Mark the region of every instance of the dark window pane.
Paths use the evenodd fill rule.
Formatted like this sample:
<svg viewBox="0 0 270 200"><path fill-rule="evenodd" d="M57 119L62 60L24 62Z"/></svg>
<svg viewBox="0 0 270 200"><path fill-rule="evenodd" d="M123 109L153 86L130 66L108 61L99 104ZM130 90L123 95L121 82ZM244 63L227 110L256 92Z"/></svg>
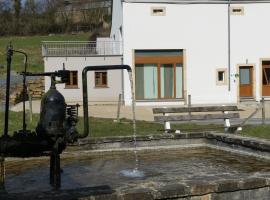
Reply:
<svg viewBox="0 0 270 200"><path fill-rule="evenodd" d="M219 71L218 74L218 81L223 82L224 80L224 73L226 72L222 71Z"/></svg>
<svg viewBox="0 0 270 200"><path fill-rule="evenodd" d="M107 85L107 72L103 72L102 75L102 83L103 85Z"/></svg>
<svg viewBox="0 0 270 200"><path fill-rule="evenodd" d="M144 71L143 64L136 64L135 69L135 79L136 85L135 83L136 87L135 89L136 93L136 99L144 99Z"/></svg>
<svg viewBox="0 0 270 200"><path fill-rule="evenodd" d="M270 81L270 68L264 68L263 71L263 85L269 85L270 84L269 79Z"/></svg>

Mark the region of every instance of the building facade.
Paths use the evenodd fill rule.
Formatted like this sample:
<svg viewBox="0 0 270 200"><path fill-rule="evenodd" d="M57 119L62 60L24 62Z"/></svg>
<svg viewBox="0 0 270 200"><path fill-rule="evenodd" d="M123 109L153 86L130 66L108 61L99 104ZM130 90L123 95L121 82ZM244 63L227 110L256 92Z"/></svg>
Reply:
<svg viewBox="0 0 270 200"><path fill-rule="evenodd" d="M259 101L263 97L270 98L270 27L265 25L270 16L270 1L254 1L192 0L188 1L180 0L114 0L113 3L111 35L109 41L121 43L119 50L122 60L119 64L123 63L131 66L133 70L136 100L138 105L185 105L190 94L192 104L235 104L240 101L249 100ZM128 74L122 71L122 93L126 104L131 104L131 91Z"/></svg>

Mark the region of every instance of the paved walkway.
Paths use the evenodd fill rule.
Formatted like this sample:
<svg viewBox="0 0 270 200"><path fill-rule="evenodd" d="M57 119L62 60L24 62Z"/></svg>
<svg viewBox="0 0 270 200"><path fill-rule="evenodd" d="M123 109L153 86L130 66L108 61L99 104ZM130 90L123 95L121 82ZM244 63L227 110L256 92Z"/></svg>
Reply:
<svg viewBox="0 0 270 200"><path fill-rule="evenodd" d="M89 115L94 117L105 118L116 118L117 116L117 105L90 105L89 108ZM152 107L147 106L137 106L136 109L136 119L140 120L153 121ZM255 111L258 106L258 102L245 102L247 103L242 103L238 104L238 107L244 110L240 112L240 118L243 119L248 117L251 113ZM121 109L120 118L125 118L132 119L132 107L130 106L122 106ZM39 113L40 111L40 101L33 101L33 113ZM265 106L266 110L265 115L266 113L266 118L270 118L270 101L266 101ZM11 110L16 111L22 111L22 103L19 103L11 108ZM261 110L252 118L261 118L262 115ZM81 116L83 115L82 108L83 110L82 105L79 110L79 115ZM26 109L30 108L29 107L29 102L26 102Z"/></svg>

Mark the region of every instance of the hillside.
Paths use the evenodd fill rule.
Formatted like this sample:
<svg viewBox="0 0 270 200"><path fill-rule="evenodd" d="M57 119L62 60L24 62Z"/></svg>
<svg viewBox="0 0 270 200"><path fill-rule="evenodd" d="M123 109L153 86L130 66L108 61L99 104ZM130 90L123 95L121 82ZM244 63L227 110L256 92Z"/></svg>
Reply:
<svg viewBox="0 0 270 200"><path fill-rule="evenodd" d="M0 74L3 74L6 70L6 46L10 43L8 42L12 42L14 49L26 52L27 53L29 58L29 62L28 71L41 72L44 70L43 62L41 54L41 41L69 41L67 40L76 41L85 41L89 39L90 33L85 33L81 34L74 35L66 34L61 35L43 36L28 36L20 37L16 36L12 37L0 37ZM13 56L12 70L17 71L22 71L23 69L23 64L24 60L22 55L16 54Z"/></svg>

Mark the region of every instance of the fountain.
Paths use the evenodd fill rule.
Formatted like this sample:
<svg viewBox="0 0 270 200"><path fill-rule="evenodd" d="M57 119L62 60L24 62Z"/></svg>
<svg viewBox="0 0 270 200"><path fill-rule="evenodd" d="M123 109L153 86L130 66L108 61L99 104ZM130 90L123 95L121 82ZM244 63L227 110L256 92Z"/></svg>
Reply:
<svg viewBox="0 0 270 200"><path fill-rule="evenodd" d="M62 178L61 187L51 187L48 183L50 179L50 174L47 157L29 157L35 152L32 148L28 149L27 158L6 158L6 172L5 193L0 193L0 199L95 199L104 200L113 199L148 200L161 199L194 200L219 199L223 200L232 199L254 200L270 199L270 141L236 135L213 132L158 134L142 136L136 136L136 123L133 81L130 67L126 65L113 65L111 66L87 66L83 71L84 133L80 134L80 142L67 147L68 151L64 151L61 155ZM114 70L123 68L129 72L132 95L133 125L133 136L103 138L96 138L86 137L89 133L87 81L87 72L95 70ZM11 152L2 144L10 145L9 140L5 140L5 143L0 143L2 153L4 148L9 154L13 155L17 152ZM58 163L58 171L60 171L60 157ZM50 150L51 146L42 146ZM62 75L58 73L49 76ZM14 142L18 142L17 137Z"/></svg>

